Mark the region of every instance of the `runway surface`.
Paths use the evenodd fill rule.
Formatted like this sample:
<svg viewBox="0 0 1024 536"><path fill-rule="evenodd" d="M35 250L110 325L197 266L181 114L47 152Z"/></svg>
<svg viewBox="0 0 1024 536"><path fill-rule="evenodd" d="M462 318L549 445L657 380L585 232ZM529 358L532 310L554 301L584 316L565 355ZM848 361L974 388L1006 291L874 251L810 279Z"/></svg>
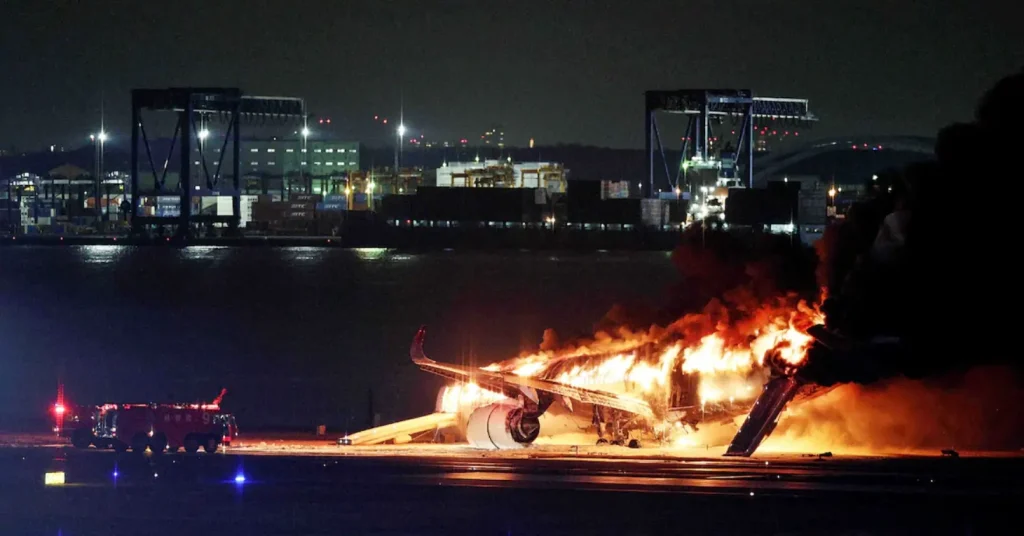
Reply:
<svg viewBox="0 0 1024 536"><path fill-rule="evenodd" d="M217 454L136 455L48 446L0 448L0 519L17 534L176 534L214 530L226 534L615 534L832 533L984 533L1006 521L1023 500L1024 459L1017 457L936 457L862 458L771 455L750 459L670 456L657 450L544 448L508 453L482 453L459 446L340 447L312 441L307 443L265 441ZM64 471L64 486L43 486L44 472Z"/></svg>

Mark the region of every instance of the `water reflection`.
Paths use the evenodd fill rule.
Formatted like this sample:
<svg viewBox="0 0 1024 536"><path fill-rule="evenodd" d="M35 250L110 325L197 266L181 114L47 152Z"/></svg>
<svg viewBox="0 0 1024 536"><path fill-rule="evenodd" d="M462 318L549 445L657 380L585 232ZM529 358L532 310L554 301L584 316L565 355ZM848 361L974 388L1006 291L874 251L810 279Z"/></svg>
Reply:
<svg viewBox="0 0 1024 536"><path fill-rule="evenodd" d="M354 250L357 256L362 260L366 260L371 261L383 259L387 256L389 250L386 248L356 248Z"/></svg>
<svg viewBox="0 0 1024 536"><path fill-rule="evenodd" d="M189 260L210 260L224 253L217 250L227 250L226 246L191 246L179 249L179 256L184 259Z"/></svg>
<svg viewBox="0 0 1024 536"><path fill-rule="evenodd" d="M129 246L113 245L88 245L72 247L73 249L82 262L89 264L103 264L116 262L122 258L131 248Z"/></svg>
<svg viewBox="0 0 1024 536"><path fill-rule="evenodd" d="M292 261L309 264L319 262L323 260L330 250L316 247L288 247L282 249L282 256L288 261Z"/></svg>

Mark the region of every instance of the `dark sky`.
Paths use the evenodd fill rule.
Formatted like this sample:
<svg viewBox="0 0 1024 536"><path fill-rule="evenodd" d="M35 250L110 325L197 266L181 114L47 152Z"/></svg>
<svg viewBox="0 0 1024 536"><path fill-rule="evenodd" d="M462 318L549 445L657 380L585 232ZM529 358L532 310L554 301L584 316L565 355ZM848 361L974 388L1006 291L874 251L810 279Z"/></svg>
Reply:
<svg viewBox="0 0 1024 536"><path fill-rule="evenodd" d="M576 142L623 147L640 146L643 141L643 90L700 87L749 87L762 96L807 97L821 120L813 136L862 133L930 135L947 122L969 118L978 95L1001 76L1024 65L1023 10L1016 1L806 0L778 1L510 1L260 0L47 2L36 0L0 1L0 97L0 146L32 149L53 143L75 145L98 125L103 94L108 131L126 133L130 88L181 85L237 85L249 93L305 97L311 112L331 116L339 136L381 143L385 133L371 120L374 113L396 116L403 92L407 125L433 139L477 136L491 124L503 124L510 144Z"/></svg>

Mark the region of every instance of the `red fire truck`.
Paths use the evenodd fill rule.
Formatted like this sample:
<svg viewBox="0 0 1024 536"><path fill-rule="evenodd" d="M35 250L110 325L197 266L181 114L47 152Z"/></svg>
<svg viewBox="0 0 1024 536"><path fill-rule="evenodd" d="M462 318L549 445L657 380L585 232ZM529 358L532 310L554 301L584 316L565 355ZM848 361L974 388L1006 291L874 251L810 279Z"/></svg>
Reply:
<svg viewBox="0 0 1024 536"><path fill-rule="evenodd" d="M105 404L97 407L89 421L71 431L71 442L77 448L87 448L91 445L101 448L112 448L121 452L130 448L135 452L144 452L147 448L154 453L175 452L181 448L190 453L197 452L201 446L207 453L215 453L220 445L229 445L238 432L234 416L222 412L219 405L227 390L222 390L220 395L211 403L205 404L156 403L138 404Z"/></svg>

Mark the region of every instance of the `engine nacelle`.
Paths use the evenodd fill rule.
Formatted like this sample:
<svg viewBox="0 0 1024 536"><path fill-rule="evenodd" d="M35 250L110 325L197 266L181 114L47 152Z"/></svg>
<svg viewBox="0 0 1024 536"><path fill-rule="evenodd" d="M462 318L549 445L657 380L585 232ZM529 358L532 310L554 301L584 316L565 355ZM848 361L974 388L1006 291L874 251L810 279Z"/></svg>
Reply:
<svg viewBox="0 0 1024 536"><path fill-rule="evenodd" d="M537 439L540 429L539 419L537 415L527 414L523 408L511 402L499 402L475 409L470 415L467 428L467 438L470 445L476 448L491 449L514 449L521 448Z"/></svg>

